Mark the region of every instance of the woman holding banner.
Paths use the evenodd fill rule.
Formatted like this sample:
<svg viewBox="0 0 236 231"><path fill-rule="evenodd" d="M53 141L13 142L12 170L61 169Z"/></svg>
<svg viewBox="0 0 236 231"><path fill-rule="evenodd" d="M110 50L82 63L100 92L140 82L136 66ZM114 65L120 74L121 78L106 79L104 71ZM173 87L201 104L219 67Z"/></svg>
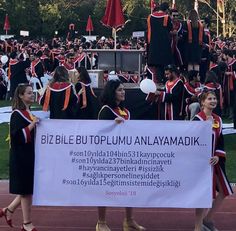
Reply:
<svg viewBox="0 0 236 231"><path fill-rule="evenodd" d="M218 230L214 227L214 223L212 222L212 218L215 213L222 203L225 197L233 193L232 189L227 178L225 168L226 154L224 150L224 142L222 132L222 122L221 118L212 112L216 108L217 104L217 99L215 93L212 91L207 91L202 93L200 101L202 109L202 111L195 116L194 120L206 121L208 120L212 122L213 142L213 146L212 150L213 150L212 156L210 159L210 163L213 167L213 196L214 200L213 201L212 208L208 210L205 215L205 209L201 208L196 209L195 227L194 231L201 231L204 226L205 230L211 230L209 231Z"/></svg>
<svg viewBox="0 0 236 231"><path fill-rule="evenodd" d="M13 227L12 222L12 216L15 210L21 205L23 216L23 223L20 231L36 231L31 221L31 214L32 198L33 190L34 168L34 132L36 123L39 121L37 117L33 116L30 111L30 106L34 101L34 95L33 90L31 85L27 84L19 84L15 91L12 108L13 110L10 121L10 146L10 193L17 194L16 198L6 207L0 210L0 217L4 217L7 223L11 227Z"/></svg>
<svg viewBox="0 0 236 231"><path fill-rule="evenodd" d="M111 80L107 82L107 83L104 89L103 93L101 97L101 101L103 105L98 115L98 120L115 120L117 124L124 122L124 120L130 120L130 114L128 110L124 107L125 93L124 87L120 80ZM126 217L123 223L123 231L143 231L147 229L137 224L133 217L133 209L128 207L126 209ZM96 231L110 231L110 229L106 223L106 207L98 207L98 221L96 227Z"/></svg>

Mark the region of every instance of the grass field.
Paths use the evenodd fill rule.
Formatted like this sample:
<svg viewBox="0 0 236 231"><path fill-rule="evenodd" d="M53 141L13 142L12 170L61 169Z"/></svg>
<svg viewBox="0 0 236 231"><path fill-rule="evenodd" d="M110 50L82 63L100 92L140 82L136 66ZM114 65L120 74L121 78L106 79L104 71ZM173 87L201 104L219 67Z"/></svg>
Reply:
<svg viewBox="0 0 236 231"><path fill-rule="evenodd" d="M8 170L9 150L9 146L8 142L5 141L8 134L9 128L9 127L8 123L3 123L1 124L0 125L0 179L8 179ZM226 167L228 175L230 182L236 182L236 170L235 172L236 166L236 134L232 135L228 135L224 136L225 143L225 147L227 154L227 167ZM9 106L9 102L1 101L0 102L0 107L7 106Z"/></svg>

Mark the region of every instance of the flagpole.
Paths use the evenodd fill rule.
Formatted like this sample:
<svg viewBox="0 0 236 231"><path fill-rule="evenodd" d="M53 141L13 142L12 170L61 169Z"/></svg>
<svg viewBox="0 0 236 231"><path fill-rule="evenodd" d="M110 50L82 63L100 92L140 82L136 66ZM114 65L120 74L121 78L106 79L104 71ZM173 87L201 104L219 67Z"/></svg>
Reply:
<svg viewBox="0 0 236 231"><path fill-rule="evenodd" d="M116 64L117 66L116 61L117 63L116 57L117 59L116 54L116 47L117 43L116 38L116 28L114 28L114 51L115 49L114 56L114 63L115 73L116 75L117 71Z"/></svg>
<svg viewBox="0 0 236 231"><path fill-rule="evenodd" d="M223 36L226 37L226 31L225 22L226 24L225 19L225 3L224 0L222 4L223 6L223 13L222 11L223 17L222 21L223 27Z"/></svg>
<svg viewBox="0 0 236 231"><path fill-rule="evenodd" d="M176 9L176 1L174 0L172 0L172 9Z"/></svg>
<svg viewBox="0 0 236 231"><path fill-rule="evenodd" d="M198 13L198 0L195 0L194 3L194 8Z"/></svg>
<svg viewBox="0 0 236 231"><path fill-rule="evenodd" d="M219 0L217 0L217 38L219 35L219 8L218 10L219 6L218 3L219 5Z"/></svg>
<svg viewBox="0 0 236 231"><path fill-rule="evenodd" d="M116 29L114 27L114 49L116 49L117 42L116 37Z"/></svg>

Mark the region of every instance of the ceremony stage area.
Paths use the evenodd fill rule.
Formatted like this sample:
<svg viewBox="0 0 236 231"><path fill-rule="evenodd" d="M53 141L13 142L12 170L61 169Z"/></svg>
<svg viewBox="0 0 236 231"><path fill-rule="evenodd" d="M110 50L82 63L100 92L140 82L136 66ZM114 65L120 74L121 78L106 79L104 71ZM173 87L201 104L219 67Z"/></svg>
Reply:
<svg viewBox="0 0 236 231"><path fill-rule="evenodd" d="M37 227L38 231L95 231L95 227L97 219L97 211L96 207L33 207L32 216L32 220ZM147 228L147 231L192 231L194 226L194 209L176 209L156 208L158 209L150 208L146 209L142 208L136 208L134 215L135 219L141 224ZM221 231L236 231L236 193L226 199L221 209L217 213L215 217L217 228ZM122 231L122 223L124 216L124 208L116 208L108 208L107 213L107 221L112 231ZM22 220L20 207L15 213L13 219L14 228L13 229L7 226L4 219L0 219L0 231L9 231L20 230L20 227ZM2 207L7 205L14 197L8 194L8 181L0 181L0 206ZM234 191L236 191L236 187L234 187Z"/></svg>

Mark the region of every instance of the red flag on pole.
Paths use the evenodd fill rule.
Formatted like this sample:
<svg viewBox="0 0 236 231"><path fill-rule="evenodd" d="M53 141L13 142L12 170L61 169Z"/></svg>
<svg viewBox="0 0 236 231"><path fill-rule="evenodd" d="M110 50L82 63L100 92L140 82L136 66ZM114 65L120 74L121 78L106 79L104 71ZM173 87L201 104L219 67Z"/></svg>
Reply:
<svg viewBox="0 0 236 231"><path fill-rule="evenodd" d="M86 31L90 33L90 32L94 30L92 20L90 14L87 21Z"/></svg>
<svg viewBox="0 0 236 231"><path fill-rule="evenodd" d="M119 27L124 25L125 23L125 22L121 5L121 1L119 0L108 0L107 3L105 14L102 19L101 22L106 26L117 29Z"/></svg>
<svg viewBox="0 0 236 231"><path fill-rule="evenodd" d="M8 14L6 14L4 24L4 29L6 32L7 35L7 31L10 30L10 24L8 16Z"/></svg>

